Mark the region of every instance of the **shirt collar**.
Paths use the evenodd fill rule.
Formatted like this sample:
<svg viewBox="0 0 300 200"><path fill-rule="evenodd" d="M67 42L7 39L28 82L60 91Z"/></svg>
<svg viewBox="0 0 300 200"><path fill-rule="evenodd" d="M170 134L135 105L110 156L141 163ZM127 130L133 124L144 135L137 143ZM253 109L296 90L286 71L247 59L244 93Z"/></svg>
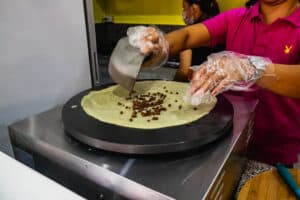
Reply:
<svg viewBox="0 0 300 200"><path fill-rule="evenodd" d="M298 9L292 13L292 14L287 17L281 19L290 22L292 24L297 27L300 27L300 8L296 8ZM251 21L255 19L258 19L263 20L263 17L259 10L259 1L249 8L250 13L250 17Z"/></svg>
<svg viewBox="0 0 300 200"><path fill-rule="evenodd" d="M261 13L259 11L259 2L256 3L252 6L249 8L250 15L250 19L253 20L257 18L260 19L264 19L261 17L263 17Z"/></svg>
<svg viewBox="0 0 300 200"><path fill-rule="evenodd" d="M300 27L300 19L299 21L300 17L300 8L298 7L292 14L285 18L283 19L286 20L293 24L297 27Z"/></svg>

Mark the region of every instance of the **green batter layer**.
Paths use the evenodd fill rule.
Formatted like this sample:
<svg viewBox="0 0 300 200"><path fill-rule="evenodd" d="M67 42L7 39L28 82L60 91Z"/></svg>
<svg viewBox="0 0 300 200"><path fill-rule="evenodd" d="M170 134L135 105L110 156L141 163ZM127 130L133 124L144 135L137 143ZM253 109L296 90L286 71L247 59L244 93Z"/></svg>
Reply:
<svg viewBox="0 0 300 200"><path fill-rule="evenodd" d="M87 114L103 122L120 126L142 129L155 129L187 124L199 119L210 112L216 104L214 103L201 105L197 107L188 105L184 102L183 97L185 95L188 85L187 83L168 81L147 81L137 82L135 85L134 92L131 99L127 97L129 92L118 85L115 85L99 91L91 91L88 95L84 96L81 102L81 106ZM145 109L142 110L132 103L135 101L143 102L142 105L146 105Z"/></svg>

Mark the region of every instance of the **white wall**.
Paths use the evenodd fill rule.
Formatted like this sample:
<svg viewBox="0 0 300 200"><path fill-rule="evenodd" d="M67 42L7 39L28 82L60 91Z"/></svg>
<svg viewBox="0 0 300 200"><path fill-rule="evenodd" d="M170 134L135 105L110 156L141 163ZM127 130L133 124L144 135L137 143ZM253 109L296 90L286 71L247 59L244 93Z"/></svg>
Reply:
<svg viewBox="0 0 300 200"><path fill-rule="evenodd" d="M0 109L0 126L6 126L14 122L32 115L49 109L63 103L78 92L91 87L86 34L83 7L83 0L1 0L0 3ZM0 140L4 133L3 130L0 134Z"/></svg>
<svg viewBox="0 0 300 200"><path fill-rule="evenodd" d="M84 200L84 199L68 189L67 189L53 181L20 163L0 152L0 163L1 161L0 170L1 174L0 185L0 195L1 199L6 200L16 200L20 199L25 200L53 200L57 199L70 200Z"/></svg>

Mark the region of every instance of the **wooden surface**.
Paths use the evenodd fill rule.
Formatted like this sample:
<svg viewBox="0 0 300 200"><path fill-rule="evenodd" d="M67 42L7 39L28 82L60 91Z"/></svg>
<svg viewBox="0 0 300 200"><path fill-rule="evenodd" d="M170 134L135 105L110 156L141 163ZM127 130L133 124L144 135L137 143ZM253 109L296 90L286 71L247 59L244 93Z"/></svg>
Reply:
<svg viewBox="0 0 300 200"><path fill-rule="evenodd" d="M257 175L252 178L246 182L246 183L242 188L238 196L238 200L296 200L296 198L293 193L283 181L276 170L270 170L272 171L267 171ZM291 169L289 170L296 181L299 186L300 184L300 170L295 169Z"/></svg>

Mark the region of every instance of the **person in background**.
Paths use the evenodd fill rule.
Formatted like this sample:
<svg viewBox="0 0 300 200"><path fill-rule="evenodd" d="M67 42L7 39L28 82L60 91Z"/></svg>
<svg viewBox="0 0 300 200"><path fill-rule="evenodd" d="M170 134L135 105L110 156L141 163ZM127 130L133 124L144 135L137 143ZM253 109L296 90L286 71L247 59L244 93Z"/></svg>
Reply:
<svg viewBox="0 0 300 200"><path fill-rule="evenodd" d="M152 62L150 58L148 63L154 63L170 54L176 54L183 50L203 46L215 46L219 44L225 44L227 50L208 56L207 61L193 74L189 94L201 98L201 95L207 92L215 96L229 89L238 88L242 90L248 88L247 92L241 91L237 94L250 98L254 98L259 100L255 113L253 133L249 143L249 158L255 160L274 165L275 163L280 162L286 165L291 165L297 162L297 158L300 151L300 56L300 6L298 0L260 0L256 2L252 1L248 8L236 8L222 13L203 22L174 31L164 36L152 30L152 34L147 34L140 39L140 48L141 52L147 55L152 54ZM250 88L245 86L255 82L255 85ZM148 42L152 42L151 45L144 45Z"/></svg>
<svg viewBox="0 0 300 200"><path fill-rule="evenodd" d="M183 0L182 4L183 10L182 14L184 23L188 25L199 23L220 13L218 3L214 0ZM200 65L206 60L208 55L214 52L220 51L222 47L216 47L212 48L208 47L202 47L198 48L194 48L183 51L179 54L179 58L180 64L178 69L176 72L174 80L177 81L188 81L188 77L193 71L189 68L194 65Z"/></svg>

